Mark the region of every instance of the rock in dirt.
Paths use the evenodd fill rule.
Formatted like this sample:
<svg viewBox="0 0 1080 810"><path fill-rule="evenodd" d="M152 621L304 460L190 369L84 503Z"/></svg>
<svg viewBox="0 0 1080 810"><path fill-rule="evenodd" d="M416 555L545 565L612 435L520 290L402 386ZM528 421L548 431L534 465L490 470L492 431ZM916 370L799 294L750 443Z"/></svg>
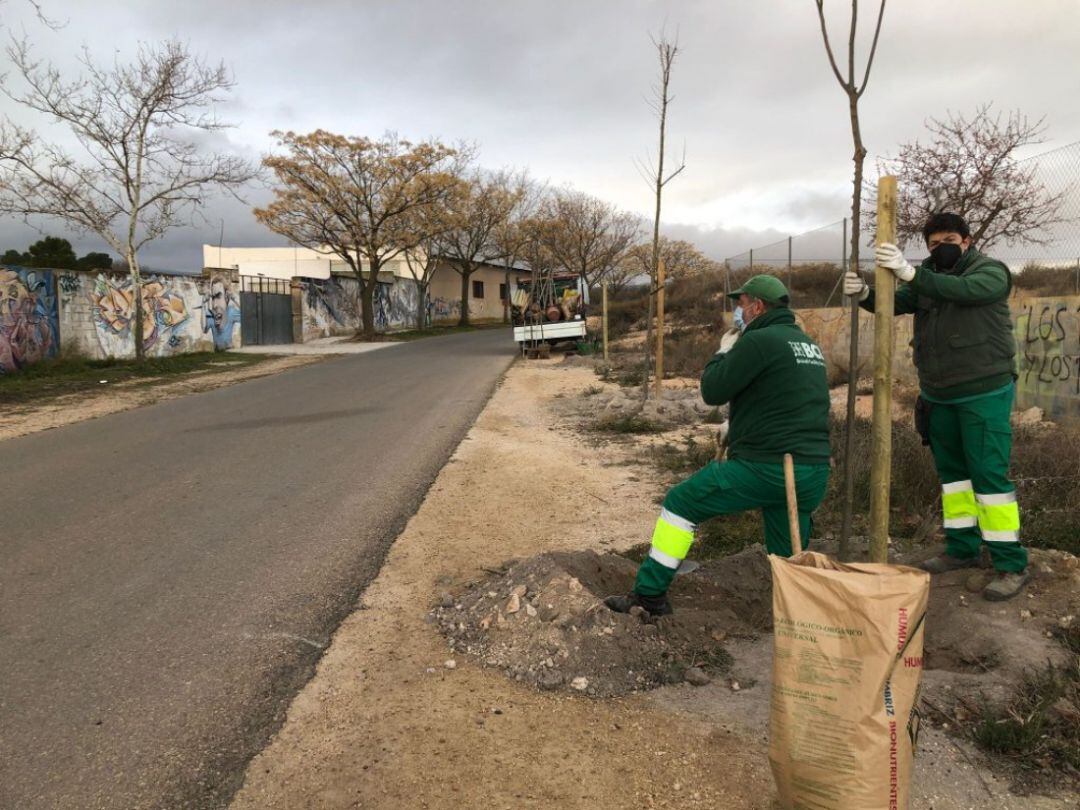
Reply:
<svg viewBox="0 0 1080 810"><path fill-rule="evenodd" d="M589 684L588 678L581 676L572 679L570 684L573 689L580 691L584 691L588 688Z"/></svg>
<svg viewBox="0 0 1080 810"><path fill-rule="evenodd" d="M711 683L711 678L703 670L695 666L687 668L684 674L684 679L693 686L704 686Z"/></svg>

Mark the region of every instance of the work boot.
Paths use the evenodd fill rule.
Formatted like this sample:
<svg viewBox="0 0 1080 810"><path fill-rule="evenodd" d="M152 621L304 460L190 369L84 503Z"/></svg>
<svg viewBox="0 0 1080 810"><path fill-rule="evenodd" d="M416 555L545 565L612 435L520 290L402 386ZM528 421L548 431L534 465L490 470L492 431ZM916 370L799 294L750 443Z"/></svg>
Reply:
<svg viewBox="0 0 1080 810"><path fill-rule="evenodd" d="M932 557L917 564L919 568L930 573L931 575L942 574L950 571L968 568L979 568L979 560L978 556L967 558L957 558L946 553Z"/></svg>
<svg viewBox="0 0 1080 810"><path fill-rule="evenodd" d="M985 599L989 601L1003 601L1013 598L1019 593L1030 578L1030 571L1026 567L1023 571L1015 572L996 572L995 576L984 588L982 592Z"/></svg>
<svg viewBox="0 0 1080 810"><path fill-rule="evenodd" d="M673 610L665 594L653 597L642 595L633 591L628 594L611 596L605 598L604 603L610 610L620 613L629 613L631 609L636 606L641 608L652 617L656 617L673 614Z"/></svg>

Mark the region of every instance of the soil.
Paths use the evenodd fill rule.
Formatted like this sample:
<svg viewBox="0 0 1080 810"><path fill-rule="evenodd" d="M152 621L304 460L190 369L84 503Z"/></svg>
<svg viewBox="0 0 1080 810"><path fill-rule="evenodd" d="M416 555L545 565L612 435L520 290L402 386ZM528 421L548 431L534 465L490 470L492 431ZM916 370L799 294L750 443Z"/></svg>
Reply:
<svg viewBox="0 0 1080 810"><path fill-rule="evenodd" d="M64 395L46 401L12 406L0 413L0 440L31 434L186 395L210 390L243 381L273 374L302 365L321 361L323 357L311 356L277 357L230 371L200 372L181 377L141 378L115 384L90 392L82 392ZM230 361L224 360L219 365L228 366Z"/></svg>
<svg viewBox="0 0 1080 810"><path fill-rule="evenodd" d="M595 437L596 401L615 396L615 384L599 382L587 358L517 362L412 518L355 613L345 621L272 742L250 765L236 808L688 807L775 808L766 751L771 667L771 597L767 561L760 547L706 563L677 578L671 594L676 614L649 622L644 615L615 615L601 604L604 596L629 590L636 566L620 554L649 538L665 475L642 462L642 449L664 439L652 436ZM1075 807L1070 794L1013 795L1006 770L952 732L966 705L1004 693L1028 667L1061 657L1061 648L1047 633L1074 620L1080 583L1076 559L1053 551L1033 553L1034 580L1024 596L1004 604L986 603L976 592L982 571L955 572L933 580L924 684L928 714L917 755L912 807L951 810L992 805L1005 810Z"/></svg>
<svg viewBox="0 0 1080 810"><path fill-rule="evenodd" d="M637 565L621 555L611 553L600 555L592 551L547 553L512 564L504 574L482 581L457 598L453 606L436 608L432 615L454 650L478 657L484 664L502 669L510 677L547 690L562 689L581 691L590 696L607 697L683 681L693 666L710 676L723 675L731 661L722 646L726 638L751 636L771 626L771 600L768 560L759 547L725 559L710 561L680 581L681 608L673 615L651 620L638 609L631 614L614 613L601 603L604 596L628 592L632 587Z"/></svg>

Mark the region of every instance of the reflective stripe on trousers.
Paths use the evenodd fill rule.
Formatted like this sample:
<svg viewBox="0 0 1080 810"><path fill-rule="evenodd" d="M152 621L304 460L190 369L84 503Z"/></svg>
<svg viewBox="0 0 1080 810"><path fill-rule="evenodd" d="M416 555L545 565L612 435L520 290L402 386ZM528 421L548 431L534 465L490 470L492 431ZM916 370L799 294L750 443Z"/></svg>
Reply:
<svg viewBox="0 0 1080 810"><path fill-rule="evenodd" d="M983 539L988 542L1019 542L1020 519L1016 491L1006 493L984 494L976 493L978 524Z"/></svg>
<svg viewBox="0 0 1080 810"><path fill-rule="evenodd" d="M942 484L942 491L943 526L947 529L951 528L956 529L976 526L978 522L978 512L976 498L970 479Z"/></svg>
<svg viewBox="0 0 1080 810"><path fill-rule="evenodd" d="M678 569L681 562L685 559L693 541L695 524L673 513L666 509L662 509L654 530L649 556L658 563L669 569Z"/></svg>

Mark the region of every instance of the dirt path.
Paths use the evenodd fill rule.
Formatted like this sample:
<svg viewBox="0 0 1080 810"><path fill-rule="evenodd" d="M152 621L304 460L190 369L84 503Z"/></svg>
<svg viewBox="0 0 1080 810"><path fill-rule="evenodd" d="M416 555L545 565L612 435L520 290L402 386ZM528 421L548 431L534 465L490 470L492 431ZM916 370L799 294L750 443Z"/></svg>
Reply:
<svg viewBox="0 0 1080 810"><path fill-rule="evenodd" d="M448 654L446 641L425 619L442 592L454 592L509 559L548 550L626 547L647 537L655 517L656 484L643 479L640 469L627 466L618 446L593 453L545 407L556 397L578 393L596 382L588 369L559 367L555 362L515 366L432 488L425 502L395 544L382 573L363 598L362 607L342 625L315 676L290 707L287 722L268 749L252 762L235 808L363 807L368 808L638 807L769 808L772 781L759 745L711 723L658 707L642 696L600 701L584 697L536 692L468 659Z"/></svg>
<svg viewBox="0 0 1080 810"><path fill-rule="evenodd" d="M243 381L273 374L295 367L321 361L322 357L304 356L276 357L235 370L196 373L173 379L157 378L143 378L105 387L97 391L68 394L40 403L14 405L0 412L0 440L31 434L186 395L210 390ZM227 357L221 362L228 365Z"/></svg>

